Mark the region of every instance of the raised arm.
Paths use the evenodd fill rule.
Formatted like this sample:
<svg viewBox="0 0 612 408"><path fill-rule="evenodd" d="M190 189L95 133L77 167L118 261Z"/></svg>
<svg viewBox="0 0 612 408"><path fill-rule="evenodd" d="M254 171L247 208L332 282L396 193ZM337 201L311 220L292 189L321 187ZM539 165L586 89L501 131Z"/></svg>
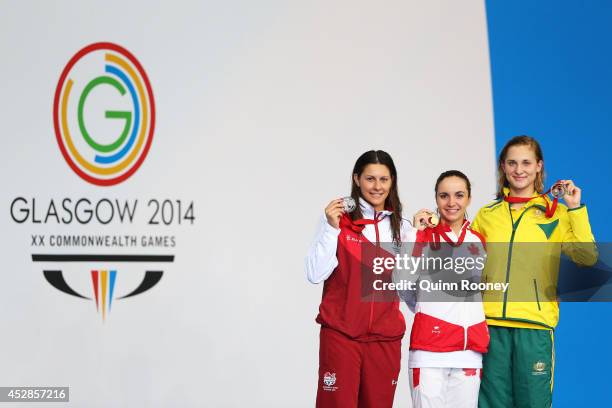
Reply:
<svg viewBox="0 0 612 408"><path fill-rule="evenodd" d="M335 199L330 202L325 209L325 213L321 220L319 228L314 241L310 248L307 256L305 260L305 268L307 279L312 283L317 284L327 279L331 274L338 264L336 255L338 236L340 232L339 224L341 216L344 212L344 205L342 199Z"/></svg>

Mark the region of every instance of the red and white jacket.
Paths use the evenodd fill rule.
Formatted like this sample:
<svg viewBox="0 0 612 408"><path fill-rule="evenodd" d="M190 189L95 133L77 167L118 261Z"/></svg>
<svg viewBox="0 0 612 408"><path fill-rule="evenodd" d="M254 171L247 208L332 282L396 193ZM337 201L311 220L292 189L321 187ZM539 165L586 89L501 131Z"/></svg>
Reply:
<svg viewBox="0 0 612 408"><path fill-rule="evenodd" d="M456 301L441 301L440 292L435 296L421 292L417 288L417 292L407 291L399 294L415 313L410 340L409 368L430 367L465 368L482 368L482 353L488 352L489 334L479 293L470 299L461 298ZM440 225L420 231L413 229L405 239L415 243L412 256L435 256L440 247L438 243L442 243L442 248L451 249L453 258L480 256L486 258L486 246L482 236L469 228L469 222L465 221L458 236L446 225ZM480 282L482 268L471 268L469 275L473 281ZM416 276L416 280L429 279L435 282L431 276ZM410 301L410 295L416 295L416 305ZM462 274L451 271L458 281Z"/></svg>
<svg viewBox="0 0 612 408"><path fill-rule="evenodd" d="M381 294L369 289L374 278L392 282L392 270L385 270L381 275L373 275L372 270L373 256L392 256L376 243L389 243L393 241L390 219L391 211L376 212L365 200L359 200L364 219L353 221L346 213L340 220L340 230L330 226L324 216L314 242L310 249L305 261L305 269L308 280L312 283L325 282L319 312L316 321L323 326L336 330L354 340L363 342L399 340L404 336L406 326L403 315L399 309L399 298L394 290Z"/></svg>

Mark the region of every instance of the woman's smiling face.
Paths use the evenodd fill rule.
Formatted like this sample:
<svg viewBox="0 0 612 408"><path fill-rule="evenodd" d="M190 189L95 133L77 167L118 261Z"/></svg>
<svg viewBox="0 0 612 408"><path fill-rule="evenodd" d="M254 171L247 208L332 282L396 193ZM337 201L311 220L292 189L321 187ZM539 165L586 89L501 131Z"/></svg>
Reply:
<svg viewBox="0 0 612 408"><path fill-rule="evenodd" d="M511 189L514 193L525 192L530 193L534 186L537 174L542 170L543 162L538 160L534 151L529 145L517 145L509 148L504 161L502 164L502 168Z"/></svg>
<svg viewBox="0 0 612 408"><path fill-rule="evenodd" d="M436 202L442 221L447 224L451 225L456 223L463 222L466 210L469 205L471 200L465 180L456 176L449 176L440 181L436 195Z"/></svg>
<svg viewBox="0 0 612 408"><path fill-rule="evenodd" d="M384 205L392 186L393 180L388 167L382 164L369 164L364 169L360 176L354 175L354 180L359 187L361 196L377 211L381 211L384 209Z"/></svg>

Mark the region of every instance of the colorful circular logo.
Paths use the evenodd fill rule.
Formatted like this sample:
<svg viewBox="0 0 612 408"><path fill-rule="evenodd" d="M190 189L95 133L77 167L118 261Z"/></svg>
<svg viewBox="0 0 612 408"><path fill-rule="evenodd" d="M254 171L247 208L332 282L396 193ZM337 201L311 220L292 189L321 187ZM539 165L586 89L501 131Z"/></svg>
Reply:
<svg viewBox="0 0 612 408"><path fill-rule="evenodd" d="M113 43L102 42L89 45L77 52L70 60L60 76L55 94L53 112L56 137L61 151L67 163L81 178L95 185L108 186L121 183L135 173L146 157L152 143L155 121L155 105L150 82L141 64L127 49Z"/></svg>

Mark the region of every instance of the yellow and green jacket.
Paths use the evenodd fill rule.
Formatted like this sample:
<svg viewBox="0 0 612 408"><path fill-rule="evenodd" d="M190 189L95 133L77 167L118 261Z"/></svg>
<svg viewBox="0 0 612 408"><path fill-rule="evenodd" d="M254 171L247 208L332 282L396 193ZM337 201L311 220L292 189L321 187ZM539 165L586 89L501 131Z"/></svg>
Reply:
<svg viewBox="0 0 612 408"><path fill-rule="evenodd" d="M493 290L483 292L483 303L488 325L543 329L555 329L559 319L559 308L557 298L557 286L561 251L575 263L582 266L589 266L596 263L598 254L585 205L570 210L560 202L552 218L545 218L546 200L551 206L551 200L547 197L539 197L534 193L534 198L519 209L511 209L509 203L503 200L496 201L480 209L471 226L473 230L483 235L487 243L487 259L483 275L483 281L493 283L509 283L507 291ZM508 194L507 188L503 193Z"/></svg>

